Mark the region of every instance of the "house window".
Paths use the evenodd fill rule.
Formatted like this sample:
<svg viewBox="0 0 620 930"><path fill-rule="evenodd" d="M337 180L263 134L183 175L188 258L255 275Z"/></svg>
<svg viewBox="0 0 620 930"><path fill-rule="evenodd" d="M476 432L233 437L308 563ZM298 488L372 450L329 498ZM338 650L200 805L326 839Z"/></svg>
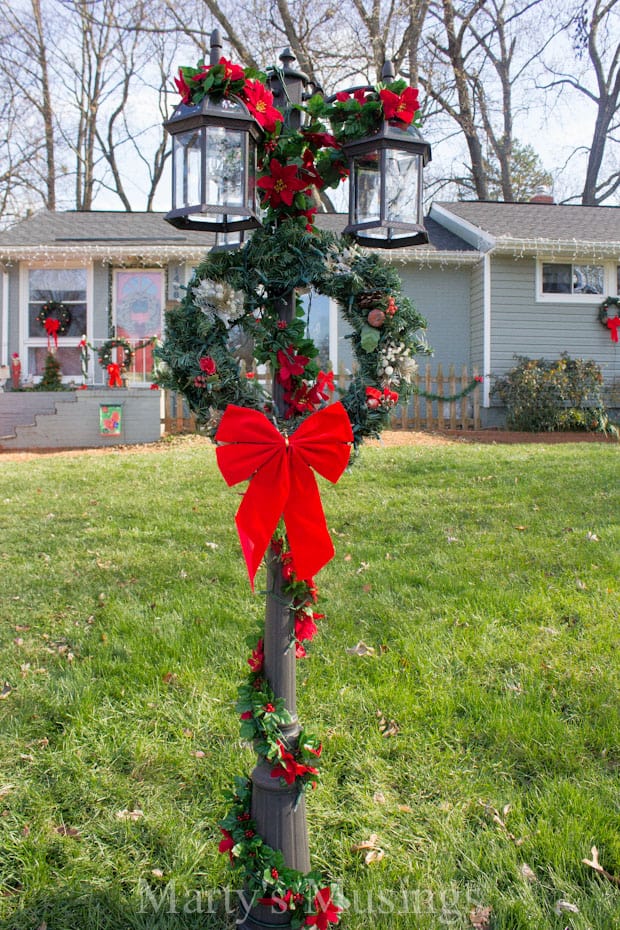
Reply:
<svg viewBox="0 0 620 930"><path fill-rule="evenodd" d="M70 323L64 334L58 336L58 345L57 356L63 377L67 379L80 378L81 370L79 342L82 336L87 333L87 298L88 272L86 268L29 268L28 273L27 293L28 297L26 335L27 367L28 374L38 377L43 374L48 348L47 334L36 318L45 303L52 301L63 303L71 315Z"/></svg>
<svg viewBox="0 0 620 930"><path fill-rule="evenodd" d="M571 263L542 263L542 295L602 295L604 291L605 270L603 265L595 265Z"/></svg>

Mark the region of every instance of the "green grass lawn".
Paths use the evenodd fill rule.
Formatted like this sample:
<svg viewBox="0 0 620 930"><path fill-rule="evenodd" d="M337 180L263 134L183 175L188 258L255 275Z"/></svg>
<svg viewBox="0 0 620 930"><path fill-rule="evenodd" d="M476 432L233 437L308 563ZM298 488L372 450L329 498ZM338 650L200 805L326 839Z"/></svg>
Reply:
<svg viewBox="0 0 620 930"><path fill-rule="evenodd" d="M582 863L596 845L604 870L620 878L619 560L618 447L610 444L492 446L457 444L440 446L366 449L336 488L322 483L322 497L338 554L318 580L326 621L298 671L300 719L324 739L323 783L307 802L312 864L341 882L352 905L342 925L351 930L431 930L477 926L501 930L607 930L620 927L620 886ZM161 452L0 461L0 923L5 930L232 929L236 880L217 851L224 792L234 775L250 771L254 754L239 740L234 701L248 652L245 640L262 621L263 599L251 595L232 519L240 497L220 478L211 446L177 441ZM373 835L384 856L370 865L352 847ZM377 710L399 731L387 737L380 732ZM346 652L361 640L376 652L363 657Z"/></svg>

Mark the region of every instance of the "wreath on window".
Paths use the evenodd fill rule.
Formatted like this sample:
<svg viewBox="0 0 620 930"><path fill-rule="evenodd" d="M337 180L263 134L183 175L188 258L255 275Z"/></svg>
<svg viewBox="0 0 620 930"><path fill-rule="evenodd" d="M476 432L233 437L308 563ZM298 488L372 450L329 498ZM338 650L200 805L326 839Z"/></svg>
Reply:
<svg viewBox="0 0 620 930"><path fill-rule="evenodd" d="M97 351L98 360L100 365L104 368L111 364L115 364L115 359L113 355L114 350L118 348L123 349L123 360L118 367L122 370L126 370L130 367L133 359L133 351L131 345L127 340L120 338L114 338L106 341L102 345Z"/></svg>
<svg viewBox="0 0 620 930"><path fill-rule="evenodd" d="M620 297L607 296L599 308L598 315L598 319L601 324L610 331L610 336L613 342L617 343L619 341L618 332L620 328Z"/></svg>
<svg viewBox="0 0 620 930"><path fill-rule="evenodd" d="M56 335L65 335L71 325L72 317L71 312L65 304L59 301L52 300L44 303L41 308L36 318L41 327L49 333L49 324L46 325L46 321L56 321L59 325L54 328Z"/></svg>
<svg viewBox="0 0 620 930"><path fill-rule="evenodd" d="M387 427L394 405L411 394L417 366L413 355L427 350L421 331L425 322L402 291L397 271L378 256L364 252L350 240L325 232L308 233L292 223L285 223L271 231L258 230L243 248L235 252L213 252L197 268L181 304L167 313L166 342L156 352L165 364L158 383L183 393L199 420L214 434L221 414L229 404L257 409L276 419L271 396L258 384L251 369L253 361L269 365L283 391L285 408L282 426L293 430L301 419L329 400L335 389L333 372L321 371L317 361L318 349L307 336L305 313L299 298L296 318L288 324L278 319L277 297L294 289L309 288L336 300L347 323L357 369L341 399L351 422L356 444Z"/></svg>

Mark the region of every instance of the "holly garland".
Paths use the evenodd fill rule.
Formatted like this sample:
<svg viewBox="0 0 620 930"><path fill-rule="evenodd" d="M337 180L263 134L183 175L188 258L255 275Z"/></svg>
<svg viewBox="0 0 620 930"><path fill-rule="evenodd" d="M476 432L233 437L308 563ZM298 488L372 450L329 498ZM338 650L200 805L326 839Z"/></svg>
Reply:
<svg viewBox="0 0 620 930"><path fill-rule="evenodd" d="M619 343L620 317L620 297L616 297L608 296L600 306L598 313L598 319L601 324L609 330L611 339L614 343Z"/></svg>
<svg viewBox="0 0 620 930"><path fill-rule="evenodd" d="M255 904L269 906L288 913L291 927L314 926L327 929L328 923L338 924L345 902L337 883L326 884L318 871L304 873L286 866L282 853L264 843L251 816L251 780L236 776L234 790L226 794L231 809L219 824L222 836L218 851L228 853L231 866L242 871L244 883ZM282 732L282 726L292 721L283 699L276 698L264 675L263 639L259 637L248 660L250 670L245 683L239 687L236 707L241 719L240 738L252 742L259 756L271 764L271 775L287 785L295 785L300 797L309 787L316 788L319 778L318 763L323 747L315 736L303 729L292 746ZM305 643L311 641L318 632L317 623L325 617L314 610L319 596L314 580L300 580L295 575L284 535L272 539L272 548L279 558L283 577L282 594L288 599L292 616L291 643L299 660L307 656Z"/></svg>

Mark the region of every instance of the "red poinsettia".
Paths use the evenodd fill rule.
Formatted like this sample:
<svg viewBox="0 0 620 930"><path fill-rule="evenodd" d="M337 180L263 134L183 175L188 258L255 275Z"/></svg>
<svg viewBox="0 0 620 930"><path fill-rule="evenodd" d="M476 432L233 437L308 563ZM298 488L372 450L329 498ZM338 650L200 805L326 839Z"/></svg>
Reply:
<svg viewBox="0 0 620 930"><path fill-rule="evenodd" d="M316 148L322 148L329 147L339 149L342 147L341 145L332 134L325 132L321 132L305 131L302 129L303 136L309 144L314 146Z"/></svg>
<svg viewBox="0 0 620 930"><path fill-rule="evenodd" d="M280 897L276 896L259 898L258 903L265 906L277 907L281 911L287 911L293 898L293 893L291 889L288 889L283 896Z"/></svg>
<svg viewBox="0 0 620 930"><path fill-rule="evenodd" d="M339 915L342 910L342 908L334 904L331 897L331 890L328 886L317 892L313 903L316 913L312 915L307 916L305 922L307 926L314 926L321 930L328 930L328 923L337 924L340 920Z"/></svg>
<svg viewBox="0 0 620 930"><path fill-rule="evenodd" d="M174 78L174 82L178 91L181 96L182 103L189 104L191 100L192 89L190 87L187 83L183 74L182 69L179 69L179 76Z"/></svg>
<svg viewBox="0 0 620 930"><path fill-rule="evenodd" d="M236 844L230 832L224 828L220 828L224 838L220 841L218 849L220 853L228 852L231 863L233 860L232 850Z"/></svg>
<svg viewBox="0 0 620 930"><path fill-rule="evenodd" d="M303 375L304 370L310 359L300 354L296 354L294 346L291 344L284 350L278 350L277 355L277 380L286 387L290 385L291 379Z"/></svg>
<svg viewBox="0 0 620 930"><path fill-rule="evenodd" d="M276 132L278 122L283 122L283 117L279 110L273 106L273 93L258 80L252 81L248 79L241 94L248 108L259 124L269 133Z"/></svg>
<svg viewBox="0 0 620 930"><path fill-rule="evenodd" d="M209 376L211 376L217 373L217 366L214 360L211 356L206 356L199 359L199 368Z"/></svg>
<svg viewBox="0 0 620 930"><path fill-rule="evenodd" d="M310 766L298 762L292 754L287 750L282 742L278 739L277 744L280 756L278 763L271 771L271 777L275 778L278 777L283 778L286 784L290 785L294 783L297 777L300 777L306 774L318 774L318 770Z"/></svg>
<svg viewBox="0 0 620 930"><path fill-rule="evenodd" d="M256 648L252 652L250 659L247 659L251 669L254 673L258 673L262 670L264 662L264 650L263 639L259 638Z"/></svg>
<svg viewBox="0 0 620 930"><path fill-rule="evenodd" d="M261 177L257 182L257 186L264 190L263 203L267 202L271 207L276 207L283 203L291 207L296 193L308 187L308 181L298 176L298 169L296 165L283 165L273 157L270 162L270 176Z"/></svg>
<svg viewBox="0 0 620 930"><path fill-rule="evenodd" d="M418 90L407 86L401 94L397 94L387 89L382 89L379 93L383 106L384 114L386 119L397 119L409 126L412 121L416 112L419 108L418 95Z"/></svg>
<svg viewBox="0 0 620 930"><path fill-rule="evenodd" d="M380 390L371 386L365 388L366 404L369 409L377 409L380 405L382 397Z"/></svg>
<svg viewBox="0 0 620 930"><path fill-rule="evenodd" d="M315 619L323 619L323 615L317 614L307 610L301 610L295 614L295 635L297 640L309 641L312 640L318 631Z"/></svg>
<svg viewBox="0 0 620 930"><path fill-rule="evenodd" d="M231 62L224 57L219 58L219 64L224 67L224 76L225 80L232 82L243 80L245 76L244 71L242 67Z"/></svg>

